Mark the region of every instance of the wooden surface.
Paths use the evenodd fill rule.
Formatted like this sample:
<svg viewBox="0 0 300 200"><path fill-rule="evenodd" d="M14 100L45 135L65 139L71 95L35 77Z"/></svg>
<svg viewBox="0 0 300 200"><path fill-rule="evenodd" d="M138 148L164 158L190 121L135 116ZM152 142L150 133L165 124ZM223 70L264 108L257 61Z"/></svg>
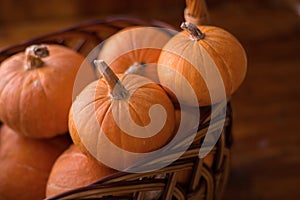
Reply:
<svg viewBox="0 0 300 200"><path fill-rule="evenodd" d="M300 54L300 18L293 9L295 0L279 1L241 1L233 0L220 3L216 0L208 2L208 7L213 24L224 28L233 33L241 42L247 51L249 63L247 77L243 85L232 98L232 104L234 112L234 145L232 149L232 169L227 188L224 195L225 200L239 199L244 200L274 200L299 199L300 193ZM0 48L29 38L65 27L81 21L104 16L110 13L131 14L137 14L143 17L163 20L174 25L180 25L182 18L182 11L184 4L182 0L165 1L163 6L159 7L155 4L148 4L141 8L131 2L133 6L127 9L126 4L120 4L119 9L112 9L117 6L107 5L111 10L100 13L95 6L88 5L82 6L83 12L77 4L67 10L66 15L59 8L57 16L54 12L43 17L43 13L37 13L38 18L33 14L26 16L3 17L5 13L0 16Z"/></svg>
<svg viewBox="0 0 300 200"><path fill-rule="evenodd" d="M232 172L224 199L241 199L245 200L262 199L280 200L285 199L299 199L300 193L300 79L300 17L283 5L233 5L226 5L226 12L219 9L214 17L219 24L224 26L236 33L244 45L248 53L249 67L246 80L241 88L232 98L234 114L234 145L232 149Z"/></svg>

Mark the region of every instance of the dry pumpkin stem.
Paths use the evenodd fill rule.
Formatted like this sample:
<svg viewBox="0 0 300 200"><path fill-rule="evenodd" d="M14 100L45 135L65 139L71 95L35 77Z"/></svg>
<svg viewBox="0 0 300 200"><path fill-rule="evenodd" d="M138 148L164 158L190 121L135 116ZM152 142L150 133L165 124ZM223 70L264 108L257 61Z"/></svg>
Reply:
<svg viewBox="0 0 300 200"><path fill-rule="evenodd" d="M183 22L180 27L184 30L185 30L191 35L192 39L197 40L195 41L201 40L205 38L205 34L202 32L200 30L197 26L189 22Z"/></svg>
<svg viewBox="0 0 300 200"><path fill-rule="evenodd" d="M43 62L42 58L49 56L49 51L46 45L33 45L29 47L27 47L25 52L26 60L26 64L25 66L26 70L30 70L38 68L43 66L44 62Z"/></svg>
<svg viewBox="0 0 300 200"><path fill-rule="evenodd" d="M203 24L208 24L209 22L209 18L206 4L204 0L186 0L186 6L187 6L184 13L186 20L188 21L187 19L192 20L194 21L189 21L193 23L194 23L198 25Z"/></svg>
<svg viewBox="0 0 300 200"><path fill-rule="evenodd" d="M143 62L140 63L136 62L128 68L125 73L126 74L136 74L140 75L145 76L145 69L147 66L147 64Z"/></svg>
<svg viewBox="0 0 300 200"><path fill-rule="evenodd" d="M114 100L118 100L125 99L129 96L129 93L125 88L119 79L116 75L106 63L102 60L94 60L94 63L98 70L105 80L109 86L110 90L110 95Z"/></svg>
<svg viewBox="0 0 300 200"><path fill-rule="evenodd" d="M203 5L202 2L203 4L202 0L186 0L186 4L189 11L189 13L187 13L194 17L197 17L201 15L203 7L201 6Z"/></svg>

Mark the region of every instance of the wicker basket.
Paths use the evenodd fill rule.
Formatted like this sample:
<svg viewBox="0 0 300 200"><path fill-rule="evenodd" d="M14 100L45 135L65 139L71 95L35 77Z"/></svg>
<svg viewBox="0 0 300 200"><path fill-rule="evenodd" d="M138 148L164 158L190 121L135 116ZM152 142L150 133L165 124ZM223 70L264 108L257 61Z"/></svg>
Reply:
<svg viewBox="0 0 300 200"><path fill-rule="evenodd" d="M158 195L160 199L203 199L207 200L220 199L225 186L229 171L230 153L230 149L232 142L231 129L232 119L230 101L225 105L216 105L214 111L209 107L199 107L201 115L200 121L196 136L193 142L181 157L171 164L159 170L142 173L131 173L121 172L102 179L88 186L70 191L51 198L49 199L115 199L138 199L136 200L146 199L150 193ZM86 56L94 47L113 34L126 27L136 25L153 26L167 28L173 28L165 23L157 21L148 21L126 16L116 16L99 20L87 22L52 33L31 39L22 43L0 50L0 62L12 55L24 50L28 46L32 44L47 43L54 43L67 46ZM198 156L200 148L209 128L211 132L222 132L217 142L214 146L211 153L213 156L212 166L209 166ZM177 178L179 173L186 173L188 183L184 184L179 183ZM151 164L162 161L158 158L151 161ZM176 154L177 150L175 146L170 152ZM225 124L222 114L226 109ZM150 163L143 163L145 166Z"/></svg>

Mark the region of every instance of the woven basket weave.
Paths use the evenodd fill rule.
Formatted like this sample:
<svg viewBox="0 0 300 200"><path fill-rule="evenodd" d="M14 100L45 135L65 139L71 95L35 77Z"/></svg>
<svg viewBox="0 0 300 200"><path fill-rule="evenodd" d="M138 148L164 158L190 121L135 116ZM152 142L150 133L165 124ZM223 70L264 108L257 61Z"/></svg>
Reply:
<svg viewBox="0 0 300 200"><path fill-rule="evenodd" d="M200 121L196 136L193 142L181 157L171 164L159 170L150 172L131 174L132 173L121 172L102 179L85 187L73 190L48 199L111 199L115 200L126 199L137 199L135 200L149 199L150 194L155 194L160 199L194 199L196 200L203 199L207 200L220 199L225 186L229 171L230 153L230 149L232 142L231 128L232 120L232 111L229 101L226 106L217 106L214 110L215 114L213 115L210 107L199 108L201 115ZM24 50L28 46L32 44L47 43L54 43L67 46L86 56L93 48L107 38L125 27L138 25L168 28L173 29L170 25L157 21L148 21L126 16L116 16L99 20L87 22L52 33L31 39L21 43L0 50L0 62L12 55ZM213 156L212 166L209 166L198 156L200 148L207 133L209 127L211 131L221 131L221 135L217 142L214 146L211 153ZM186 172L188 183L182 184L178 182L178 174ZM145 166L161 162L161 158L157 158L148 163L143 163ZM226 115L224 126L221 115L226 108ZM178 152L175 146L170 152L169 156ZM211 116L215 116L212 120Z"/></svg>

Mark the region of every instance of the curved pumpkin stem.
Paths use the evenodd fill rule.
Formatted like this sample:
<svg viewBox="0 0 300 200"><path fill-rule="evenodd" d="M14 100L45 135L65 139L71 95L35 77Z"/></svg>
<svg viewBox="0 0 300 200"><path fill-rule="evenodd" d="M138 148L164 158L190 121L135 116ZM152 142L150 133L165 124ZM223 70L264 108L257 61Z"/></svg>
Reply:
<svg viewBox="0 0 300 200"><path fill-rule="evenodd" d="M106 81L109 86L110 90L110 94L113 99L118 100L124 99L128 97L129 95L129 93L125 88L119 79L116 75L106 63L102 60L94 60L94 63L97 68L103 77Z"/></svg>
<svg viewBox="0 0 300 200"><path fill-rule="evenodd" d="M44 63L42 60L42 58L49 56L49 51L46 45L34 45L27 47L25 51L25 58L26 63L25 68L28 70L36 69L37 68L42 67Z"/></svg>
<svg viewBox="0 0 300 200"><path fill-rule="evenodd" d="M128 68L125 72L125 74L137 74L143 76L145 75L145 69L147 65L145 64L147 63L138 63L136 62Z"/></svg>
<svg viewBox="0 0 300 200"><path fill-rule="evenodd" d="M186 30L191 36L194 40L201 40L205 38L205 34L202 32L200 30L197 26L189 22L183 22L180 27L184 30Z"/></svg>
<svg viewBox="0 0 300 200"><path fill-rule="evenodd" d="M204 25L209 24L209 17L205 0L186 0L186 7L184 11L184 15L185 21L187 21L197 25Z"/></svg>

